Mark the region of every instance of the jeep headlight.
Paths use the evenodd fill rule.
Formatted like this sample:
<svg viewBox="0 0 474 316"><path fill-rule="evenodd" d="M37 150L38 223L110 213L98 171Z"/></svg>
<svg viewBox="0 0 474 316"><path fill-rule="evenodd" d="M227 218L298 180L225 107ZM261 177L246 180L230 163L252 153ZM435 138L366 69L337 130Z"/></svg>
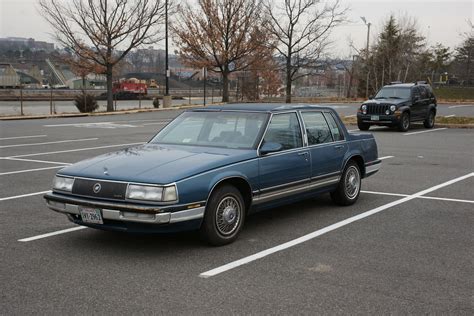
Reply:
<svg viewBox="0 0 474 316"><path fill-rule="evenodd" d="M127 199L140 200L156 201L165 202L171 202L177 200L177 193L176 186L174 185L163 187L164 186L143 185L133 184L129 184L127 190L126 197Z"/></svg>
<svg viewBox="0 0 474 316"><path fill-rule="evenodd" d="M395 105L391 105L390 107L390 111L393 112L397 111L396 110L396 106Z"/></svg>
<svg viewBox="0 0 474 316"><path fill-rule="evenodd" d="M361 107L361 110L363 114L367 114L367 105L363 104Z"/></svg>
<svg viewBox="0 0 474 316"><path fill-rule="evenodd" d="M71 192L74 182L74 178L61 176L56 175L53 181L53 189L62 191Z"/></svg>

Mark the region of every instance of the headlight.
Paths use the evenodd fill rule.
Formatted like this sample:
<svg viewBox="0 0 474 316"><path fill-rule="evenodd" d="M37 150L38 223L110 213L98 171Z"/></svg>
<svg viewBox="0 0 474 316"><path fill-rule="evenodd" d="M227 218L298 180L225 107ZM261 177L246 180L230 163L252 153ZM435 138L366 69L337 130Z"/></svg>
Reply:
<svg viewBox="0 0 474 316"><path fill-rule="evenodd" d="M391 111L390 113L390 110L386 110L385 113L386 115L390 115Z"/></svg>
<svg viewBox="0 0 474 316"><path fill-rule="evenodd" d="M177 200L177 193L175 185L165 187L157 186L141 185L133 184L129 184L128 187L126 196L128 199L141 200L159 201L168 202Z"/></svg>
<svg viewBox="0 0 474 316"><path fill-rule="evenodd" d="M363 114L367 114L367 104L366 106L365 104L361 106L361 109Z"/></svg>
<svg viewBox="0 0 474 316"><path fill-rule="evenodd" d="M73 184L74 182L74 178L65 177L61 176L55 176L54 180L53 181L53 189L58 190L70 192L72 191Z"/></svg>
<svg viewBox="0 0 474 316"><path fill-rule="evenodd" d="M390 107L390 111L395 112L396 108L396 106L395 105L391 105Z"/></svg>

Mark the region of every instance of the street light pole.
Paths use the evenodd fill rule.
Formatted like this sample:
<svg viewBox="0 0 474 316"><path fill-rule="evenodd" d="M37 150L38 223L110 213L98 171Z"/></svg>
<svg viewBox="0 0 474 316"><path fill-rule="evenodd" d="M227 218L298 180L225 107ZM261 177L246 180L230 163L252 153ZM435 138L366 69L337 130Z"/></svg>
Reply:
<svg viewBox="0 0 474 316"><path fill-rule="evenodd" d="M364 22L367 27L367 34L366 53L366 63L367 69L366 88L366 98L368 98L369 84L369 72L370 74L369 65L369 45L370 33L370 29L371 23L366 21L366 19L365 17L361 17L362 21Z"/></svg>
<svg viewBox="0 0 474 316"><path fill-rule="evenodd" d="M171 97L169 94L169 82L170 72L169 68L168 51L168 0L165 0L165 72L166 70L165 79L165 93L163 99L163 106L164 108L172 106L171 105Z"/></svg>

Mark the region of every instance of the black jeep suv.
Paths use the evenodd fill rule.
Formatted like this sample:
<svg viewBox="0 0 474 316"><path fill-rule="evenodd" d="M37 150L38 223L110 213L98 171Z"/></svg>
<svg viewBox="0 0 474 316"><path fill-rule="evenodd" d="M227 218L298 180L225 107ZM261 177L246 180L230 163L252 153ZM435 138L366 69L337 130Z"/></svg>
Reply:
<svg viewBox="0 0 474 316"><path fill-rule="evenodd" d="M395 83L385 86L379 91L375 97L364 102L359 109L357 115L358 128L361 130L368 130L370 125L393 126L397 127L399 131L406 131L409 129L411 122L423 121L425 128L431 128L434 126L437 107L437 102L430 85L423 82L418 82L414 83Z"/></svg>

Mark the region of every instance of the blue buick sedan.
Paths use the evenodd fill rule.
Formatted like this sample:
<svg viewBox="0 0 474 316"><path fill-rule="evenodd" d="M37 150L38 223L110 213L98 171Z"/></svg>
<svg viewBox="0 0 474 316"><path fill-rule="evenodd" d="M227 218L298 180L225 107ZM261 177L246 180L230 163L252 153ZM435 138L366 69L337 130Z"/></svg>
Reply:
<svg viewBox="0 0 474 316"><path fill-rule="evenodd" d="M259 104L235 104L190 110L182 113L145 144L124 149L79 162L60 170L54 179L52 192L44 196L50 209L65 214L73 223L103 230L135 232L164 232L199 229L202 237L212 245L223 245L235 241L249 213L308 198L328 192L337 205L351 205L357 201L361 188L361 179L370 176L379 170L381 162L378 158L377 145L372 135L367 133L349 133L334 110L328 107L305 105Z"/></svg>

